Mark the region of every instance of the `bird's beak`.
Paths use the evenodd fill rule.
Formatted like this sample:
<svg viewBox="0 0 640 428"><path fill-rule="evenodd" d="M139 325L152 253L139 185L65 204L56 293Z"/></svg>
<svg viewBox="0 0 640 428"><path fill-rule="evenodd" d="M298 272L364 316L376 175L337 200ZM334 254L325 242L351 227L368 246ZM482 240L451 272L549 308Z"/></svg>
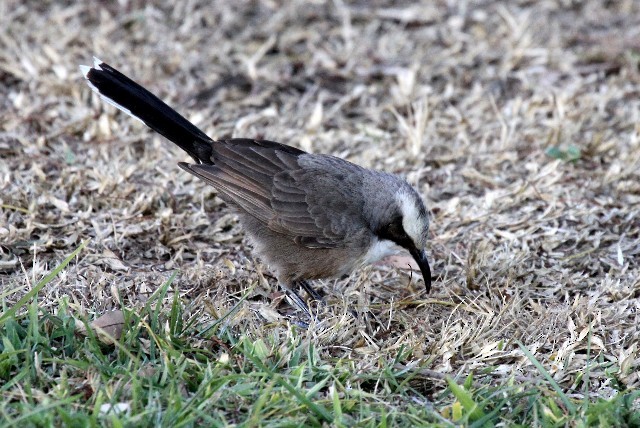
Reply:
<svg viewBox="0 0 640 428"><path fill-rule="evenodd" d="M429 293L431 286L431 273L429 263L427 258L426 251L422 250L414 249L409 251L420 268L422 274L424 279L425 284L426 292Z"/></svg>

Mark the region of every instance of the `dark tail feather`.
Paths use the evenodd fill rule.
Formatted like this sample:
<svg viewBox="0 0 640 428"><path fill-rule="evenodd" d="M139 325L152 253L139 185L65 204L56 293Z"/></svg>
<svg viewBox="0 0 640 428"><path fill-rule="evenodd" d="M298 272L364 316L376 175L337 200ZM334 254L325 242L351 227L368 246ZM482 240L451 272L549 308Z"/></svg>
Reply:
<svg viewBox="0 0 640 428"><path fill-rule="evenodd" d="M100 95L102 99L142 122L177 145L185 151L199 163L212 163L212 141L207 135L154 95L138 84L107 64L94 57L94 66L90 67L81 65L80 69L92 90Z"/></svg>

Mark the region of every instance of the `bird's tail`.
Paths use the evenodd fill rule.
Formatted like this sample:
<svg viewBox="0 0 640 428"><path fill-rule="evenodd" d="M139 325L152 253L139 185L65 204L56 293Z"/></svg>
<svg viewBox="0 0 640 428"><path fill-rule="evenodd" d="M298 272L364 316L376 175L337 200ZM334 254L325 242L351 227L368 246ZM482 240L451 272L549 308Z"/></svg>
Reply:
<svg viewBox="0 0 640 428"><path fill-rule="evenodd" d="M199 163L211 163L212 147L213 141L202 131L150 92L109 65L94 57L93 67L81 65L80 69L92 90L100 95L103 100L142 122L180 147Z"/></svg>

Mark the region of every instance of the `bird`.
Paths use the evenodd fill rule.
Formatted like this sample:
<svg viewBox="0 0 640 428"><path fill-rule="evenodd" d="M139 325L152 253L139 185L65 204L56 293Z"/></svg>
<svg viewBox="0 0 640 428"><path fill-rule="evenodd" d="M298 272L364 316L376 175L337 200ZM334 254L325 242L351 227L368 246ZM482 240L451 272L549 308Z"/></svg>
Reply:
<svg viewBox="0 0 640 428"><path fill-rule="evenodd" d="M431 290L431 272L426 251L429 228L429 216L424 201L414 187L398 175L366 168L329 154L309 153L295 147L268 140L244 138L220 139L214 140L146 89L111 66L94 57L93 66L79 65L88 86L105 101L140 121L178 146L193 159L193 163L179 162L177 166L217 189L219 197L235 210L254 251L274 274L280 286L293 303L310 316L310 309L296 291L303 288L312 299L322 302L322 297L308 282L315 280L345 277L357 269L397 253L399 249L407 250L420 268L427 293Z"/></svg>

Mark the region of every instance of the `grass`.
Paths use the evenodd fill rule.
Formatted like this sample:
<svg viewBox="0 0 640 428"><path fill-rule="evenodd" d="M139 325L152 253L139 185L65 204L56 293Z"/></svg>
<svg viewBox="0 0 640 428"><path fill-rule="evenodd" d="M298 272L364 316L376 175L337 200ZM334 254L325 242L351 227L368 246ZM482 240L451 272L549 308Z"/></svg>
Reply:
<svg viewBox="0 0 640 428"><path fill-rule="evenodd" d="M553 1L393 2L236 0L232 1L76 2L0 1L0 243L1 425L72 425L198 425L463 425L584 426L637 424L640 360L638 310L640 303L640 98L640 2L631 0ZM316 282L329 302L321 322L304 331L289 320L297 315L284 298L268 267L255 257L236 216L211 187L183 173L175 164L188 156L91 93L77 69L96 55L142 83L213 137L269 138L314 152L337 155L361 165L406 176L424 198L432 219L427 249L434 278L430 295L404 256L359 270L347 279Z"/></svg>
<svg viewBox="0 0 640 428"><path fill-rule="evenodd" d="M175 272L149 299L141 311L125 310L123 335L108 345L89 327L86 335L78 334L78 323L90 326L88 319L78 319L67 298L57 302L55 314L39 307L37 287L16 305L4 308L0 320L0 417L6 426L164 426L178 427L207 426L372 426L451 426L488 427L500 424L511 426L640 426L640 391L621 390L611 399L578 400L566 393L523 344L517 344L540 373L539 379L526 382L512 378L499 385L487 385L475 381L472 374L458 380L446 377L447 388L436 387L424 379L418 379L422 367L399 369L412 352L401 347L394 359L379 359L374 371L359 372L351 359L326 359L321 356L313 341L306 340L306 332L289 325L286 343L276 336L235 335L218 322L212 326L184 316L184 304L174 291L169 311L158 310L174 286ZM39 283L48 283L82 250L84 243Z"/></svg>

